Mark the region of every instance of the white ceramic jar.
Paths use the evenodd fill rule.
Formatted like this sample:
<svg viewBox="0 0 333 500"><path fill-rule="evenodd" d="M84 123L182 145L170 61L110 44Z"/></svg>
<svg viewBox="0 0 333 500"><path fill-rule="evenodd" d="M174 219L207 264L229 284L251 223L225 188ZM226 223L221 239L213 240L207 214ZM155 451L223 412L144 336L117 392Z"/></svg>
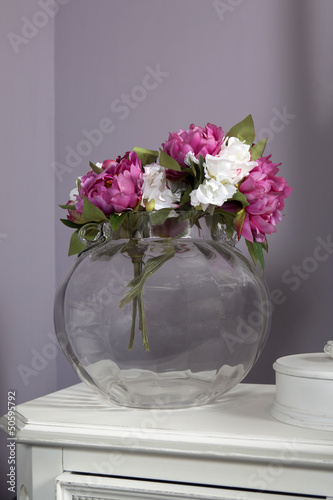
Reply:
<svg viewBox="0 0 333 500"><path fill-rule="evenodd" d="M325 349L326 352L320 353L310 353L293 355L280 358L274 363L273 367L276 373L276 396L271 410L272 416L283 422L294 425L303 427L333 431L333 360L329 352Z"/></svg>

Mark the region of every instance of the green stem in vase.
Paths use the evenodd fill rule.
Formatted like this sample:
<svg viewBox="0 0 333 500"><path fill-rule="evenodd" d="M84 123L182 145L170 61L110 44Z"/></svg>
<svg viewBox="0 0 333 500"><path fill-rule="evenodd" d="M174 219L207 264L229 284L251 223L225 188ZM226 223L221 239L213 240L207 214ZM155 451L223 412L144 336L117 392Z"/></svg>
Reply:
<svg viewBox="0 0 333 500"><path fill-rule="evenodd" d="M149 346L146 326L145 313L143 299L143 287L147 279L167 261L175 255L175 249L172 242L169 241L167 250L161 255L148 259L144 265L143 260L143 254L138 254L134 256L131 251L131 256L134 267L134 279L126 286L131 287L121 301L119 307L121 308L132 301L132 319L131 334L129 344L129 349L132 349L134 341L137 310L139 311L139 329L142 333L142 341L146 351L149 351ZM127 246L126 251L130 254Z"/></svg>
<svg viewBox="0 0 333 500"><path fill-rule="evenodd" d="M128 348L130 351L133 347L135 333L136 321L138 305L139 305L139 327L140 331L142 328L141 326L142 322L140 306L138 303L139 301L139 296L134 296L132 303L132 313L131 334ZM137 257L132 257L132 261L134 268L134 279L141 275L142 269L142 255Z"/></svg>
<svg viewBox="0 0 333 500"><path fill-rule="evenodd" d="M175 254L175 250L173 244L164 254L148 259L141 274L133 279L127 286L132 288L127 292L123 298L120 303L120 308L129 303L133 298L141 293L146 280L150 276L155 272L168 260L172 258Z"/></svg>
<svg viewBox="0 0 333 500"><path fill-rule="evenodd" d="M134 341L135 333L136 315L137 311L137 303L138 301L136 296L133 300L132 307L132 315L131 334L128 349L131 350L132 350L133 345Z"/></svg>
<svg viewBox="0 0 333 500"><path fill-rule="evenodd" d="M132 299L132 317L131 334L129 344L129 350L133 349L133 346L135 335L136 320L137 314L137 310L139 310L139 329L142 333L142 340L146 351L149 351L149 346L146 327L144 307L143 303L142 294L142 289L139 294ZM133 258L132 260L134 267L134 279L138 278L142 272L142 258L136 259L138 258Z"/></svg>
<svg viewBox="0 0 333 500"><path fill-rule="evenodd" d="M148 352L150 351L149 346L147 332L146 327L145 314L143 300L142 296L142 292L141 292L138 297L139 315L139 328L142 333L142 341L146 351Z"/></svg>

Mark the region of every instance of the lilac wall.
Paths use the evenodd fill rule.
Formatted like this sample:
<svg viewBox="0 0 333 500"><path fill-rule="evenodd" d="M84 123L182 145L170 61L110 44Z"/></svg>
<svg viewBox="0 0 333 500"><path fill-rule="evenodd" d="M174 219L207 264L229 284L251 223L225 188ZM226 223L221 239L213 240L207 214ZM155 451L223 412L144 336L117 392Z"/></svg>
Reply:
<svg viewBox="0 0 333 500"><path fill-rule="evenodd" d="M270 137L268 148L276 162L282 161L281 172L295 189L286 206L286 215L276 234L269 238L270 248L266 266L266 279L270 290L278 289L281 304L276 305L270 338L257 364L247 378L248 382L273 383L272 363L278 356L309 351L320 351L332 332L332 230L331 187L333 179L331 153L333 105L333 68L331 63L333 3L329 0L86 0L55 0L53 11L50 0L15 0L1 3L2 121L1 125L2 159L0 250L1 281L0 354L1 414L6 412L7 390L16 389L19 403L76 382L76 376L52 340L52 312L54 291L72 261L67 255L70 231L56 221L64 214L55 206L65 202L77 176L88 171L88 162L116 156L137 145L154 148L166 138L169 132L188 127L191 122L203 125L209 121L227 129L249 113L253 114L259 139L266 134ZM0 470L6 471L6 452L2 447ZM89 132L97 128L104 130L90 137ZM29 376L24 376L21 366L28 368ZM7 37L10 32L22 38ZM1 433L1 447L6 442Z"/></svg>
<svg viewBox="0 0 333 500"><path fill-rule="evenodd" d="M56 357L59 350L56 346L53 331L52 308L55 286L55 240L54 236L55 214L54 176L50 165L54 157L54 28L51 18L36 13L41 11L36 2L17 0L13 2L2 2L0 18L1 42L0 46L1 74L1 170L2 174L0 204L1 221L0 226L0 273L1 277L0 302L0 415L7 412L7 391L15 391L17 404L56 390ZM6 483L9 470L6 435L0 432L0 499L13 498ZM38 28L31 23L33 19L39 24Z"/></svg>
<svg viewBox="0 0 333 500"><path fill-rule="evenodd" d="M227 0L223 2L201 0L87 1L72 0L56 19L56 160L59 164L56 185L56 198L59 203L65 201L78 175L87 173L89 160L97 161L116 156L137 145L154 148L166 139L168 132L188 127L191 122L203 125L209 121L228 128L249 113L253 113L258 137L269 136L268 150L276 162L282 162L281 172L295 189L286 206L286 215L275 234L268 239L270 246L265 275L270 290L279 289L270 337L263 353L246 381L274 383L272 364L277 357L298 352L320 351L331 335L333 290L329 277L332 271L332 249L323 247L320 254L322 261L312 257L320 241L332 241L332 215L329 203L332 177L330 145L333 105L333 78L331 60L332 35L330 26L333 4L328 0ZM70 264L66 254L70 231L59 224L56 228L56 259L57 281ZM88 146L86 156L81 141L87 139L86 132L97 128L104 117L112 121L113 131L99 138L101 144ZM152 87L153 79L145 80L148 67L162 71L156 86L145 94L137 88L147 81ZM69 383L68 372L59 371L59 384ZM67 154L74 149L77 158Z"/></svg>

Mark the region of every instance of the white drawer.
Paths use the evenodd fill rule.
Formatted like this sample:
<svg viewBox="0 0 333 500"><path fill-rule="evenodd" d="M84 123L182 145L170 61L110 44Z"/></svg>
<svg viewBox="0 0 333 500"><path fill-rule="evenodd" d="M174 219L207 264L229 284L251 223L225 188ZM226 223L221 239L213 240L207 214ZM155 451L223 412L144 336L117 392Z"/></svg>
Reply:
<svg viewBox="0 0 333 500"><path fill-rule="evenodd" d="M56 478L56 500L169 500L180 500L184 498L189 498L192 500L295 500L295 496L286 494L278 494L245 490L219 488L177 483L124 479L101 476L88 475L68 473L63 473ZM297 500L311 500L319 497L305 496L297 496Z"/></svg>

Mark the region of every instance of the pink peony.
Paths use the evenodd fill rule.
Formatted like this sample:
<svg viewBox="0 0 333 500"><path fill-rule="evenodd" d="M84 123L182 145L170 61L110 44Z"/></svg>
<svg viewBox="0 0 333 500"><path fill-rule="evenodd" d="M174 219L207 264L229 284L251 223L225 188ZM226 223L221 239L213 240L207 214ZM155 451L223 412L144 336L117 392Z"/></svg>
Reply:
<svg viewBox="0 0 333 500"><path fill-rule="evenodd" d="M142 196L143 174L141 162L137 157L137 153L133 152L126 153L120 160L115 173L115 178L111 191L113 207L115 212L122 212L127 209L132 209L141 202Z"/></svg>
<svg viewBox="0 0 333 500"><path fill-rule="evenodd" d="M82 224L84 223L84 219L82 215L82 211L80 214L76 209L74 210L68 210L68 212L67 219L72 222L78 224ZM73 205L73 201L68 201L66 205Z"/></svg>
<svg viewBox="0 0 333 500"><path fill-rule="evenodd" d="M252 242L255 240L262 244L265 240L266 234L270 234L277 231L275 227L281 220L282 216L281 212L284 208L284 200L291 194L292 189L283 177L275 177L279 171L278 166L281 164L275 164L270 161L271 155L257 160L258 165L251 170L249 174L241 184L239 189L246 197L250 205L246 207L246 214L244 223L241 230L241 235L246 239Z"/></svg>
<svg viewBox="0 0 333 500"><path fill-rule="evenodd" d="M76 212L82 215L83 205L83 195L107 216L114 212L122 212L128 209L133 209L137 204L141 202L143 178L141 163L135 152L129 152L118 161L110 160L105 160L102 165L103 172L97 174L93 170L81 178L81 185L75 206Z"/></svg>
<svg viewBox="0 0 333 500"><path fill-rule="evenodd" d="M162 144L163 151L176 160L181 166L186 167L185 158L188 152L193 152L197 159L201 154L204 158L208 154L215 155L220 152L224 136L222 128L209 123L204 128L191 124L189 130L187 131L180 129L178 133L170 133L167 141Z"/></svg>

